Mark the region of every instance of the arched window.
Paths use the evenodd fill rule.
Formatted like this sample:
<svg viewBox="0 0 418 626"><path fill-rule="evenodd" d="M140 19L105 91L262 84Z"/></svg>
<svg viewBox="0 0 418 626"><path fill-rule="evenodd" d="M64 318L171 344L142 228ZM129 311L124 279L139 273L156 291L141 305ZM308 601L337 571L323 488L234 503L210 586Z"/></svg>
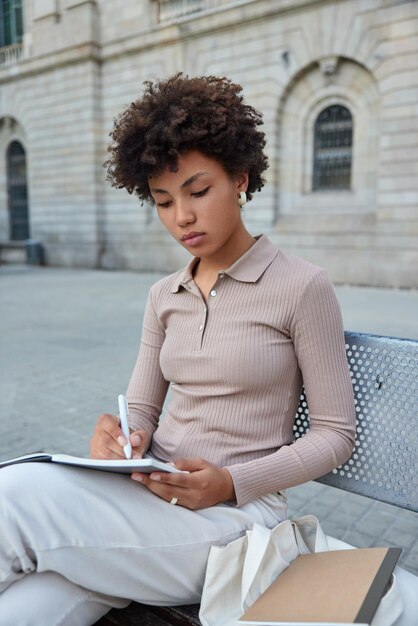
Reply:
<svg viewBox="0 0 418 626"><path fill-rule="evenodd" d="M25 150L19 141L12 141L8 147L6 156L7 164L7 175L8 201L10 220L10 240L24 240L29 238L28 203Z"/></svg>
<svg viewBox="0 0 418 626"><path fill-rule="evenodd" d="M351 182L352 150L353 121L351 113L346 107L339 105L332 105L323 110L318 116L315 122L314 129L313 181L312 187L314 191L341 190L349 190Z"/></svg>

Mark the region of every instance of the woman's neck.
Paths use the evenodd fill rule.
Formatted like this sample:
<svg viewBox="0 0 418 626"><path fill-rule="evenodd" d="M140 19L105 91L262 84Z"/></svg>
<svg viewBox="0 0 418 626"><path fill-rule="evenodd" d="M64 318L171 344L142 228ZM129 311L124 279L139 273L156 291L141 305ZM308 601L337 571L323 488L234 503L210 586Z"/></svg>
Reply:
<svg viewBox="0 0 418 626"><path fill-rule="evenodd" d="M217 256L205 257L201 258L195 267L194 276L198 275L202 277L207 276L215 276L219 271L224 270L231 266L253 246L256 240L248 231L245 231L239 241L234 242L234 245L227 250L223 250L221 255Z"/></svg>

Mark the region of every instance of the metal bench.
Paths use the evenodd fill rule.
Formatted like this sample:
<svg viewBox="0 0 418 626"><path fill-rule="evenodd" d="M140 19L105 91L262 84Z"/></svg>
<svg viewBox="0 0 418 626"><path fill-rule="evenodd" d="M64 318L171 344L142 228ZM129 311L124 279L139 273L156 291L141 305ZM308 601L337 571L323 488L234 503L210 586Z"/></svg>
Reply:
<svg viewBox="0 0 418 626"><path fill-rule="evenodd" d="M357 417L357 433L355 450L347 463L317 480L322 483L397 506L418 512L418 341L347 332L345 332L346 350L354 389ZM133 602L126 610L113 610L98 622L96 626L200 626L198 617L199 605L171 607L154 607ZM309 415L306 397L302 394L294 425L295 439L301 436L309 429Z"/></svg>

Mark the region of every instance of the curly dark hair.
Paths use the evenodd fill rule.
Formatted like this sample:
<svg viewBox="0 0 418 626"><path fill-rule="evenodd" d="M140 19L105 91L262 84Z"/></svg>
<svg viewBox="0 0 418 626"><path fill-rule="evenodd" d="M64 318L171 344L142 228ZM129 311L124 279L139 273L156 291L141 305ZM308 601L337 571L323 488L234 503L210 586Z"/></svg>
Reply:
<svg viewBox="0 0 418 626"><path fill-rule="evenodd" d="M127 189L130 194L134 193L142 200L153 201L148 184L148 177L159 174L167 167L172 171L176 171L179 156L193 149L217 160L231 177L248 171L249 177L247 196L250 200L253 193L260 190L265 182L262 176L268 165L267 158L263 151L265 144L265 134L256 128L262 124L262 114L243 102L241 86L224 77L207 76L190 78L179 73L169 78L155 83L144 81L145 89L143 96L134 102L115 119L108 151L111 155L104 165L107 169L107 179L114 187Z"/></svg>

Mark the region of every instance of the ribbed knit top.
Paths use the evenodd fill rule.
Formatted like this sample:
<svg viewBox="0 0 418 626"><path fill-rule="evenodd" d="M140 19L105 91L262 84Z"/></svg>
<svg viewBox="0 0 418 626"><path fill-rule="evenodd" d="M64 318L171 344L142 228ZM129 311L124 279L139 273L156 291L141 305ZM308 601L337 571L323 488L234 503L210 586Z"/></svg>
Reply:
<svg viewBox="0 0 418 626"><path fill-rule="evenodd" d="M140 351L127 391L131 428L145 430L152 435L150 453L163 460L198 457L227 468L232 477L238 506L264 495L306 482L326 473L349 458L354 445L355 413L352 387L345 353L343 327L339 306L330 280L322 269L302 259L284 254L262 234L251 248L230 267L219 273L206 302L193 279L193 268L199 259L193 259L186 268L160 280L150 290L144 318ZM293 426L303 381L310 413L310 429L306 435L294 441ZM164 418L159 420L169 384L172 392Z"/></svg>

